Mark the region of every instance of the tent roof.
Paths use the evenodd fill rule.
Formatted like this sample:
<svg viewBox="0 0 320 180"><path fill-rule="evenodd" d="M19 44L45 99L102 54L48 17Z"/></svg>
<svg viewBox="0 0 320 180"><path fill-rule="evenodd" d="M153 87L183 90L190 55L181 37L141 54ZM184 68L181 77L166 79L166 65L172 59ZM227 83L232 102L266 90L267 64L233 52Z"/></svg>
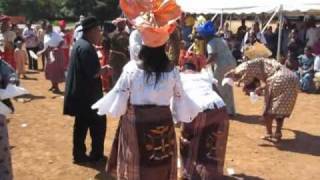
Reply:
<svg viewBox="0 0 320 180"><path fill-rule="evenodd" d="M253 14L266 13L270 13L277 9L282 5L285 12L292 13L312 13L320 13L320 0L294 0L296 1L288 0L230 0L226 1L220 0L177 0L177 3L181 6L183 11L191 13L204 14L221 13L221 12L229 14Z"/></svg>

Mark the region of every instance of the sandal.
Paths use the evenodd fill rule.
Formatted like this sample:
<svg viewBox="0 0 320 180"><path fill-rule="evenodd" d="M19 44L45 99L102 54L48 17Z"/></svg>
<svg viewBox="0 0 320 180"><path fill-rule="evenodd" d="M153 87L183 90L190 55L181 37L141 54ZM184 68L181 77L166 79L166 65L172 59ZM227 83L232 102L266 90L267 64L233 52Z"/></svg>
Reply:
<svg viewBox="0 0 320 180"><path fill-rule="evenodd" d="M263 140L271 141L273 137L271 134L267 134L267 135L261 137L262 141Z"/></svg>
<svg viewBox="0 0 320 180"><path fill-rule="evenodd" d="M278 141L281 141L282 135L282 134L283 133L279 132L274 134L274 138Z"/></svg>

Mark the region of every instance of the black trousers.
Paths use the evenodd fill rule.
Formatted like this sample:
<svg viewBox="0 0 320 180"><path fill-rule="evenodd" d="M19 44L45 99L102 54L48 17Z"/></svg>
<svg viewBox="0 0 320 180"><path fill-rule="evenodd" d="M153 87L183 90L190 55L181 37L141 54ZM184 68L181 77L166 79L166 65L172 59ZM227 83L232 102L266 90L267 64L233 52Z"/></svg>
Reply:
<svg viewBox="0 0 320 180"><path fill-rule="evenodd" d="M87 114L84 113L75 117L75 120L73 136L73 155L74 159L78 159L83 157L86 156L86 148L85 141L88 129L90 131L91 141L92 139L90 157L95 158L99 158L103 157L104 147L104 143L106 132L106 117L104 116L98 116L95 111Z"/></svg>
<svg viewBox="0 0 320 180"><path fill-rule="evenodd" d="M26 48L28 56L28 66L29 70L38 70L38 64L37 60L32 58L29 51L31 50L32 51L35 53L36 53L40 50L39 49L38 47L33 47L35 48Z"/></svg>

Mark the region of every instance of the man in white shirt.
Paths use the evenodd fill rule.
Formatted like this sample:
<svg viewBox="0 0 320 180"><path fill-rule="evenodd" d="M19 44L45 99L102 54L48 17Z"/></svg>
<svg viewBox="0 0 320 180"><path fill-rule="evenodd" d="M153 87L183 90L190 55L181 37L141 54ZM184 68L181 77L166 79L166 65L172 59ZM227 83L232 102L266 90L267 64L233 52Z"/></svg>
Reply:
<svg viewBox="0 0 320 180"><path fill-rule="evenodd" d="M28 21L27 26L23 31L23 33L22 35L25 41L25 43L28 55L29 63L28 63L30 71L31 70L38 70L38 63L36 59L32 58L31 54L30 56L30 51L32 51L35 53L37 53L39 50L39 43L38 38L35 32L31 27L31 22L29 22Z"/></svg>
<svg viewBox="0 0 320 180"><path fill-rule="evenodd" d="M229 124L229 119L224 101L222 99L217 92L213 90L214 85L217 81L207 74L199 73L195 71L195 65L191 63L186 63L184 66L184 72L180 74L184 91L203 111L190 123L183 123L180 141L180 148L183 173L183 178L189 179L193 179L196 177L201 177L201 179L220 179L223 174L223 168L224 164L227 140Z"/></svg>

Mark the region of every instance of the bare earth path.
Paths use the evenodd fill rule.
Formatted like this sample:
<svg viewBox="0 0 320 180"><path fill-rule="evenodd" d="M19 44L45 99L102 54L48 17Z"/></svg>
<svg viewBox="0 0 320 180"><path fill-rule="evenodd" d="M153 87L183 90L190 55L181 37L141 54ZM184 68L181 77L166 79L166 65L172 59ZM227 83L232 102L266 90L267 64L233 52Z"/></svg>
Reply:
<svg viewBox="0 0 320 180"><path fill-rule="evenodd" d="M250 103L249 98L244 96L239 89L235 89L237 109L240 115L231 121L226 162L226 168L233 168L236 174L234 179L271 180L314 180L319 179L320 175L320 95L312 95L300 94L298 100L295 110L291 119L285 122L284 141L280 144L275 146L273 143L260 140L265 131L258 117L262 110L262 101L253 105ZM73 119L66 116L62 116L62 111L63 97L51 93L47 90L51 84L44 79L43 73L28 74L31 79L22 81L22 85L32 93L32 100L28 102L14 102L16 109L16 113L10 116L9 132L12 150L14 174L16 180L84 180L107 179L103 174L103 166L87 167L79 166L72 164L71 148L72 146L72 133ZM105 145L105 154L108 155L117 124L117 120L109 120Z"/></svg>

